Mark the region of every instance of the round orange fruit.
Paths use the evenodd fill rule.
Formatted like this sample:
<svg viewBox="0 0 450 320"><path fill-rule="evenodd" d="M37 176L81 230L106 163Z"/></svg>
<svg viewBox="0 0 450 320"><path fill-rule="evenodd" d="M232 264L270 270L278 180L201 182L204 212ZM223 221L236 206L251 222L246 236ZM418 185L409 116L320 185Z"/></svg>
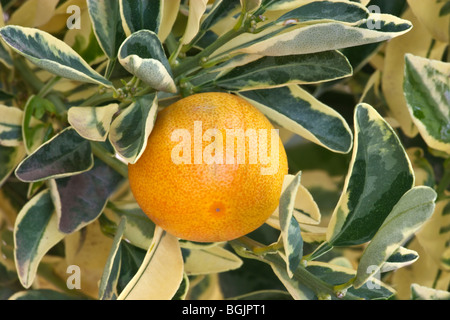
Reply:
<svg viewBox="0 0 450 320"><path fill-rule="evenodd" d="M277 208L282 189L283 180L288 171L287 159L284 147L279 137L278 132L261 112L245 100L235 95L226 93L200 93L181 99L163 110L159 113L145 150L137 162L129 165L129 181L132 192L138 204L153 222L168 232L182 239L200 242L216 242L232 240L252 232L263 224Z"/></svg>

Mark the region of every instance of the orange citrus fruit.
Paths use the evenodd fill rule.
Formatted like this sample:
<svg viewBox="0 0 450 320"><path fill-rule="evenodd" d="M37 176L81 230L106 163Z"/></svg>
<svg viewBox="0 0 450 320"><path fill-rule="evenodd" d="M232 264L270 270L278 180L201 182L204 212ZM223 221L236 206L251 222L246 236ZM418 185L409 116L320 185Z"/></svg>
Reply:
<svg viewBox="0 0 450 320"><path fill-rule="evenodd" d="M215 242L231 240L250 233L262 225L277 208L282 189L283 180L288 171L287 157L281 140L270 122L259 110L242 98L229 93L199 93L182 99L164 109L159 113L145 150L137 162L129 165L129 181L132 192L138 204L153 222L168 232L182 239L200 242Z"/></svg>

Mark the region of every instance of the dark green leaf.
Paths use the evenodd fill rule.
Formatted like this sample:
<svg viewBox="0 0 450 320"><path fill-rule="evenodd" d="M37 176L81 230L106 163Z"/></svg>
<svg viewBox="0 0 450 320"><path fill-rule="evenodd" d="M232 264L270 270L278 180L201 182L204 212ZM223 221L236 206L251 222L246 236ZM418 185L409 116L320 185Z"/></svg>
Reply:
<svg viewBox="0 0 450 320"><path fill-rule="evenodd" d="M93 157L89 141L83 139L73 128L68 127L50 140L42 145L37 150L22 161L17 168L15 172L17 177L24 182L32 182L74 175L89 170L93 165Z"/></svg>

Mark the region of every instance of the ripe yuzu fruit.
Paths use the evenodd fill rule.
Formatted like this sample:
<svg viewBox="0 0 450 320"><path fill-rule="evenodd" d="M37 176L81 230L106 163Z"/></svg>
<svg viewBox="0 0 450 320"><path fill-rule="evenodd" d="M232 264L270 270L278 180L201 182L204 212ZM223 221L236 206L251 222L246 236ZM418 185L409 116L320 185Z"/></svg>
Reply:
<svg viewBox="0 0 450 320"><path fill-rule="evenodd" d="M271 133L274 128L267 118L257 109L245 100L235 95L226 93L199 93L182 99L164 109L159 113L145 150L137 163L129 165L129 181L132 192L138 204L153 222L168 232L182 239L200 242L214 242L231 240L250 233L262 225L270 216L278 206L284 178L288 171L287 159L284 147L278 135L276 135L276 142L279 146L277 154L271 157ZM267 131L267 154L270 158L270 164L260 161L249 163L249 138L245 143L245 163L239 162L236 139L234 147L234 165L225 159L227 129L256 129L263 129ZM194 150L200 150L195 144L194 122L201 123L202 135L209 129L218 129L223 137L223 164L194 161ZM182 149L180 156L186 156L185 152L191 152L188 163L175 163L172 154L174 149L180 146L181 137L174 139L172 135L176 129L182 129L189 133L191 140L186 144L190 148ZM201 151L213 143L218 134L209 141L203 137L201 144ZM273 174L262 174L262 169L271 165L276 166ZM217 148L210 154L214 156L221 149Z"/></svg>

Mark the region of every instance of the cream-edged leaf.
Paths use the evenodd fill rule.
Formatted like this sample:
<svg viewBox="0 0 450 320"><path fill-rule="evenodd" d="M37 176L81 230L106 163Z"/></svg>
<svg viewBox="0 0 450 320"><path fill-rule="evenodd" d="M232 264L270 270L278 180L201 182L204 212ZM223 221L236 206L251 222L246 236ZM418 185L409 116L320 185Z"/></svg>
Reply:
<svg viewBox="0 0 450 320"><path fill-rule="evenodd" d="M189 11L187 24L185 29L184 34L180 40L182 44L188 44L197 34L199 30L202 17L206 10L207 6L208 0L193 0L189 2Z"/></svg>
<svg viewBox="0 0 450 320"><path fill-rule="evenodd" d="M183 278L183 260L179 243L177 238L169 234L157 226L152 243L148 250L143 262L136 274L119 295L118 300L164 300L171 299L176 293Z"/></svg>
<svg viewBox="0 0 450 320"><path fill-rule="evenodd" d="M68 112L68 123L77 131L79 135L86 139L94 141L106 141L109 131L113 116L119 109L119 104L114 103L103 106L93 107L71 107Z"/></svg>
<svg viewBox="0 0 450 320"><path fill-rule="evenodd" d="M23 140L22 133L23 111L16 107L11 107L3 105L0 105L0 114L2 115L0 121L0 145L8 147L17 146L21 144Z"/></svg>
<svg viewBox="0 0 450 320"><path fill-rule="evenodd" d="M58 230L57 219L49 190L44 190L28 201L18 214L14 228L15 260L19 278L22 284L25 288L29 288L32 284L35 278L38 266L45 254L55 245L66 236Z"/></svg>
<svg viewBox="0 0 450 320"><path fill-rule="evenodd" d="M299 265L303 255L303 241L299 224L293 215L295 204L295 200L298 189L300 185L301 177L301 171L294 176L294 177L287 185L280 198L279 205L279 221L281 233L280 240L283 244L284 252L288 275L292 277L293 273Z"/></svg>
<svg viewBox="0 0 450 320"><path fill-rule="evenodd" d="M405 54L405 61L404 93L409 111L414 122L423 138L431 148L450 154L450 63L433 60L409 54Z"/></svg>
<svg viewBox="0 0 450 320"><path fill-rule="evenodd" d="M87 0L88 11L90 16L94 33L95 34L99 44L107 56L111 59L116 59L118 50L125 37L125 33L122 27L120 15L119 0Z"/></svg>
<svg viewBox="0 0 450 320"><path fill-rule="evenodd" d="M124 161L128 163L134 163L140 158L146 147L148 138L152 130L156 120L158 105L156 93L151 95L139 97L138 99L119 114L112 123L110 128L109 139L114 148Z"/></svg>
<svg viewBox="0 0 450 320"><path fill-rule="evenodd" d="M215 81L216 85L222 88L233 91L244 91L285 86L291 84L304 84L319 83L343 78L352 74L352 68L345 56L337 51L327 51L313 54L278 56L266 56L252 62L222 73Z"/></svg>
<svg viewBox="0 0 450 320"><path fill-rule="evenodd" d="M77 81L92 83L110 87L112 87L112 84L88 65L74 50L65 43L48 33L34 28L28 28L17 26L6 26L0 29L0 34L5 42L15 51L23 56L39 67L61 77Z"/></svg>
<svg viewBox="0 0 450 320"><path fill-rule="evenodd" d="M225 272L239 268L243 262L238 256L220 246L213 246L197 249L188 249L184 248L182 249L184 262L184 270L187 275L197 275L214 273Z"/></svg>
<svg viewBox="0 0 450 320"><path fill-rule="evenodd" d="M353 284L354 288L359 288L372 276L381 269L382 265L393 255L405 241L416 232L431 215L435 207L436 193L431 187L414 187L403 195L403 196L394 207L364 251L359 263L356 278Z"/></svg>
<svg viewBox="0 0 450 320"><path fill-rule="evenodd" d="M330 220L327 235L327 241L337 246L354 245L366 242L371 239L398 201L414 184L414 177L409 159L398 137L392 128L380 115L374 108L366 104L359 104L356 108L354 114L355 138L352 158L342 194Z"/></svg>
<svg viewBox="0 0 450 320"><path fill-rule="evenodd" d="M170 6L170 2L177 2L175 1L153 0L142 0L138 1L132 0L119 0L120 4L120 11L123 28L127 36L129 36L135 32L142 30L149 30L158 33L163 12L166 4Z"/></svg>
<svg viewBox="0 0 450 320"><path fill-rule="evenodd" d="M109 256L106 264L104 270L99 286L99 300L111 300L116 299L118 295L117 290L117 285L119 278L121 266L121 246L120 246L126 225L126 219L127 218L123 217L118 224L111 248Z"/></svg>
<svg viewBox="0 0 450 320"><path fill-rule="evenodd" d="M240 92L239 95L248 100L268 117L284 128L302 137L328 149L334 152L344 153L348 153L351 149L353 142L353 138L351 130L344 118L338 112L319 101L298 85L289 85L278 88L266 89Z"/></svg>
<svg viewBox="0 0 450 320"><path fill-rule="evenodd" d="M130 35L122 44L119 50L119 61L124 68L129 72L134 75L153 88L157 90L171 92L176 92L176 87L172 75L170 66L161 43L156 33L148 30L141 30Z"/></svg>
<svg viewBox="0 0 450 320"><path fill-rule="evenodd" d="M91 147L88 141L83 138L71 127L67 127L50 140L43 144L21 162L18 166L15 171L16 176L22 181L27 182L33 182L47 180L53 178L60 178L78 174L90 170L94 163L93 155L91 151Z"/></svg>

